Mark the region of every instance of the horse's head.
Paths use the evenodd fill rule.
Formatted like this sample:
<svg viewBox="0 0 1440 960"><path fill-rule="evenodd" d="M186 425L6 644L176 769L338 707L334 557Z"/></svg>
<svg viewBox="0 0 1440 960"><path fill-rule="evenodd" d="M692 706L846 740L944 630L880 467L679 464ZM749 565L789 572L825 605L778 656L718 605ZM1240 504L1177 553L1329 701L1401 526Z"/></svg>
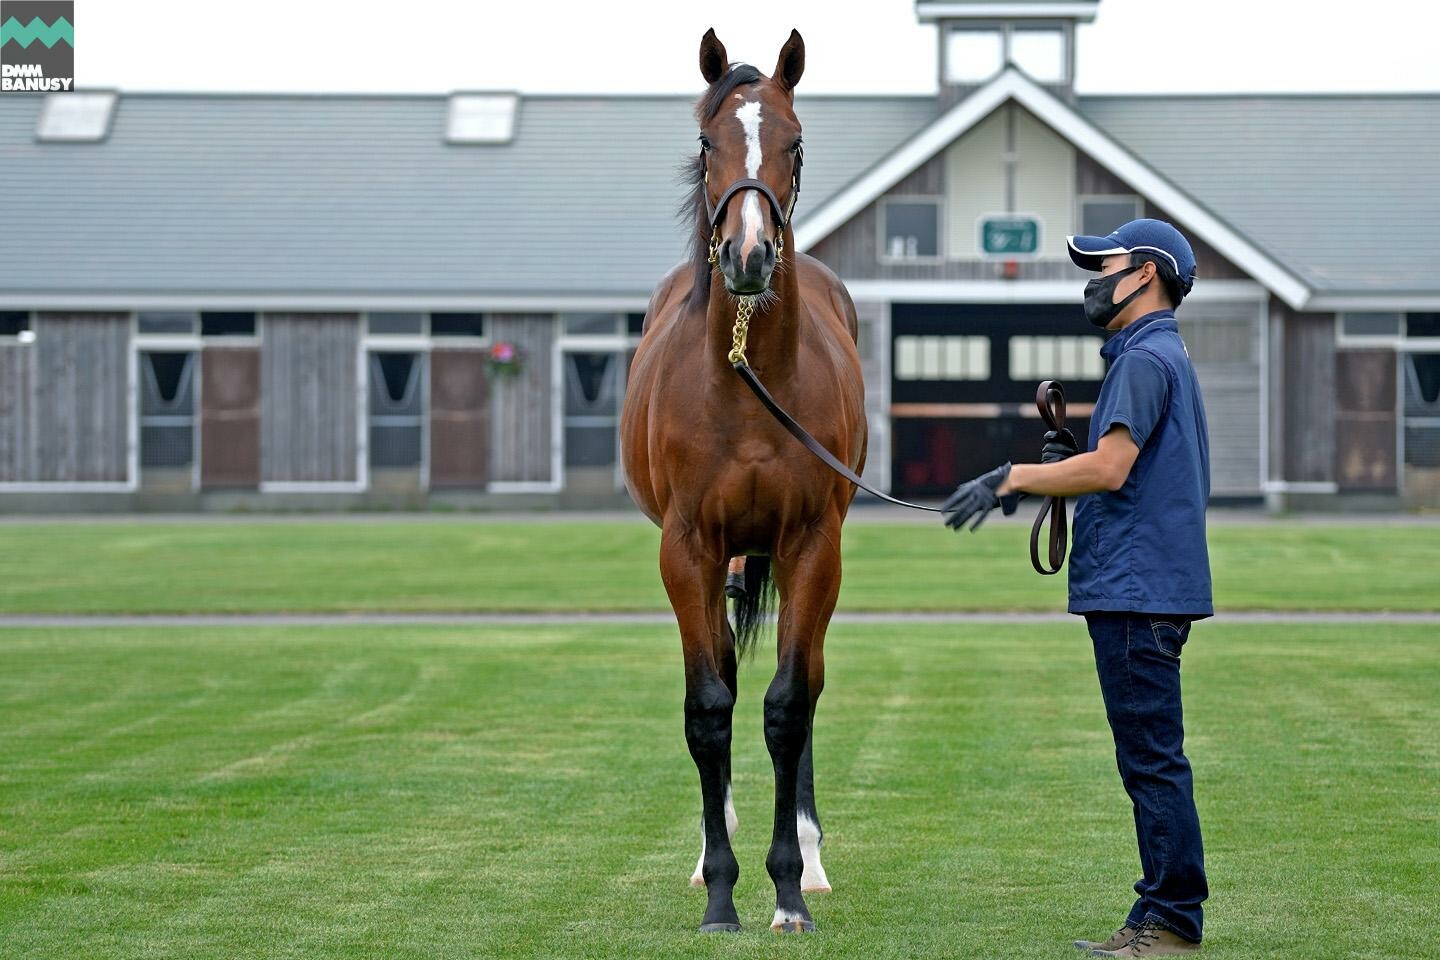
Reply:
<svg viewBox="0 0 1440 960"><path fill-rule="evenodd" d="M756 295L768 289L798 193L802 153L801 128L793 109L794 89L804 70L804 44L799 32L793 31L781 51L772 77L767 77L747 64L729 64L724 47L711 28L702 39L699 60L702 74L710 86L695 108L700 129L703 206L712 260L721 270L727 290L736 295Z"/></svg>

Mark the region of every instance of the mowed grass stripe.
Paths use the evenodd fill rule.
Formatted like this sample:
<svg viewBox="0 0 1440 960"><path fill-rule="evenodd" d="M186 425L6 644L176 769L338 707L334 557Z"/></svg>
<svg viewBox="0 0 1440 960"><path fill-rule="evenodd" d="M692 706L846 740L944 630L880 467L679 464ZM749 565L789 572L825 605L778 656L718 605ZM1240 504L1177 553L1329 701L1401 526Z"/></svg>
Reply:
<svg viewBox="0 0 1440 960"><path fill-rule="evenodd" d="M679 651L673 629L608 626L482 630L435 628L4 631L0 644L0 957L754 957L800 952L819 957L1068 956L1072 937L1106 933L1124 915L1136 869L1128 803L1120 789L1085 634L1075 625L834 626L827 641L828 686L818 714L817 778L834 894L810 899L821 934L777 943L766 930L774 894L762 867L770 831L771 773L758 720L771 649L743 669L734 743L742 936L707 940L692 932L704 906L686 882L698 851L696 777L683 740ZM1427 627L1237 626L1202 623L1185 653L1187 719L1213 886L1206 951L1211 957L1432 957L1439 868L1440 654Z"/></svg>
<svg viewBox="0 0 1440 960"><path fill-rule="evenodd" d="M573 522L340 523L106 524L28 524L5 527L6 550L0 561L0 613L377 612L544 611L648 611L668 609L657 566L658 530L644 522L577 520ZM1440 610L1434 563L1440 555L1440 527L1264 522L1212 526L1210 544L1217 606L1234 610ZM844 576L840 609L854 611L1053 611L1065 608L1065 577L1041 578L1029 568L1026 524L994 521L977 534L949 532L939 524L850 523L843 534Z"/></svg>

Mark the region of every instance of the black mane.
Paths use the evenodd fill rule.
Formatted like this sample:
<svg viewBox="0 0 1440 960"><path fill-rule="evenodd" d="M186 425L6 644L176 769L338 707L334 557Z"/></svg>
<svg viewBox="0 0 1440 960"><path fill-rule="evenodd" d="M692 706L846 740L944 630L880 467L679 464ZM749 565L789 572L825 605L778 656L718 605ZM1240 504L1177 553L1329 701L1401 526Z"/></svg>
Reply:
<svg viewBox="0 0 1440 960"><path fill-rule="evenodd" d="M691 223L695 226L690 237L688 255L693 264L695 273L691 296L708 301L711 270L708 258L711 229L708 220L704 179L705 167L703 153L697 151L696 155L686 160L680 168L680 181L687 189L678 211L678 216L682 224ZM710 86L697 102L695 112L696 121L702 125L709 122L738 87L752 85L765 77L757 68L745 63L734 63L720 79Z"/></svg>

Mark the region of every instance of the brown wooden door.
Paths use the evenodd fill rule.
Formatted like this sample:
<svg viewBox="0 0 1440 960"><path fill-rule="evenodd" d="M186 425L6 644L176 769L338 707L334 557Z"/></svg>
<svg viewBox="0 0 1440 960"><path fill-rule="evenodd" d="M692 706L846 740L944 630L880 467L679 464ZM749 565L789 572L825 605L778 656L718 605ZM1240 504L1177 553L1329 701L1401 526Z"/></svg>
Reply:
<svg viewBox="0 0 1440 960"><path fill-rule="evenodd" d="M260 480L259 433L260 421L260 354L257 348L213 348L202 351L201 451L201 485L205 488L256 488Z"/></svg>
<svg viewBox="0 0 1440 960"><path fill-rule="evenodd" d="M1339 488L1351 490L1395 490L1397 483L1397 369L1396 354L1389 350L1339 351L1336 356L1336 475Z"/></svg>
<svg viewBox="0 0 1440 960"><path fill-rule="evenodd" d="M488 483L490 439L488 408L488 384L485 353L477 350L434 350L431 355L430 456L429 484L431 488L483 488Z"/></svg>

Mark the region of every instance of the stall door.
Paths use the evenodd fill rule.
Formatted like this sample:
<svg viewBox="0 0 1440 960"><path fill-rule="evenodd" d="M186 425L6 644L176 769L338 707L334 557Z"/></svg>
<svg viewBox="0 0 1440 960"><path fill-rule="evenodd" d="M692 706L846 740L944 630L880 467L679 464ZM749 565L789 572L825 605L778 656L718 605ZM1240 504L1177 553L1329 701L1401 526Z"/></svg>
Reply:
<svg viewBox="0 0 1440 960"><path fill-rule="evenodd" d="M431 353L430 488L484 488L489 480L490 427L487 399L489 392L485 353L473 350L437 350Z"/></svg>
<svg viewBox="0 0 1440 960"><path fill-rule="evenodd" d="M201 482L203 488L256 488L260 480L259 433L260 419L260 352L253 348L209 348L201 353Z"/></svg>

